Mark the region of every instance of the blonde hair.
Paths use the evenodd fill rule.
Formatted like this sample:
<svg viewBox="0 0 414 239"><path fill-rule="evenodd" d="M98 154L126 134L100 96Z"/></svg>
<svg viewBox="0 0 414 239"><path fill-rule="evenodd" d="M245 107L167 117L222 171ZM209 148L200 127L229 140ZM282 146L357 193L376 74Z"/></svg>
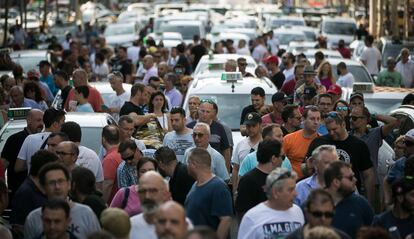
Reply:
<svg viewBox="0 0 414 239"><path fill-rule="evenodd" d="M308 234L303 238L307 239L341 239L341 237L332 229L327 227L321 226L317 226L309 230Z"/></svg>
<svg viewBox="0 0 414 239"><path fill-rule="evenodd" d="M106 208L102 213L100 218L101 224L103 229L111 234L117 238L127 238L129 235L131 229L131 225L129 216L124 210L117 208Z"/></svg>
<svg viewBox="0 0 414 239"><path fill-rule="evenodd" d="M319 66L317 70L317 75L319 79L320 80L322 76L323 72L323 67L326 63L327 64L329 65L329 69L328 76L330 79L332 84L336 84L336 80L333 74L333 69L331 64L327 61L323 61Z"/></svg>

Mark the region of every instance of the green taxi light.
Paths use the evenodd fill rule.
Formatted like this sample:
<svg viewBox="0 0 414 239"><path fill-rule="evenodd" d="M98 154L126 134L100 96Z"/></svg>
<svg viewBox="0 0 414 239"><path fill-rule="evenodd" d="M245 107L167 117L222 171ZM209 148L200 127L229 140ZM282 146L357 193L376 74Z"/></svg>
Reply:
<svg viewBox="0 0 414 239"><path fill-rule="evenodd" d="M368 83L358 82L353 84L353 92L368 93L373 93L374 91L374 84L372 83Z"/></svg>
<svg viewBox="0 0 414 239"><path fill-rule="evenodd" d="M11 119L26 119L28 112L32 109L29 107L25 107L23 108L10 108L7 113L8 118Z"/></svg>
<svg viewBox="0 0 414 239"><path fill-rule="evenodd" d="M223 74L222 72L221 79L223 81L230 82L234 82L241 81L242 79L242 77L241 72L224 72Z"/></svg>

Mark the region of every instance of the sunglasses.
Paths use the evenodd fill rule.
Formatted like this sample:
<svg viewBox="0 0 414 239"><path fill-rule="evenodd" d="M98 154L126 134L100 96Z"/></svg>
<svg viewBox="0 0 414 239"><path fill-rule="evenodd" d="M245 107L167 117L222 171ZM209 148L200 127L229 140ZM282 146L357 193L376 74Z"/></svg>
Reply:
<svg viewBox="0 0 414 239"><path fill-rule="evenodd" d="M325 217L326 218L332 218L334 216L334 212L327 212L317 211L313 211L311 212L310 212L312 216L319 218Z"/></svg>
<svg viewBox="0 0 414 239"><path fill-rule="evenodd" d="M339 106L335 108L337 109L335 110L340 111L348 111L348 107L346 106Z"/></svg>
<svg viewBox="0 0 414 239"><path fill-rule="evenodd" d="M200 138L204 136L204 134L202 133L194 133L191 135L195 138L199 137Z"/></svg>
<svg viewBox="0 0 414 239"><path fill-rule="evenodd" d="M352 121L357 121L358 119L365 118L364 116L350 116L350 117Z"/></svg>
<svg viewBox="0 0 414 239"><path fill-rule="evenodd" d="M129 161L134 159L134 155L131 155L131 156L125 158L121 158L125 161Z"/></svg>
<svg viewBox="0 0 414 239"><path fill-rule="evenodd" d="M408 147L410 147L414 145L414 142L408 140L404 140L404 144Z"/></svg>

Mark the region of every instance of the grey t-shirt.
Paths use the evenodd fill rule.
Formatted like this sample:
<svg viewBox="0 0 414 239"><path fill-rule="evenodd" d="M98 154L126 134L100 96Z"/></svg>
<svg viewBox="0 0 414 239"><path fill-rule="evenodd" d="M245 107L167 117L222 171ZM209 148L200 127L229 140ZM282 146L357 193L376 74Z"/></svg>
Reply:
<svg viewBox="0 0 414 239"><path fill-rule="evenodd" d="M101 229L99 222L96 216L90 207L78 203L74 203L74 205L71 209L70 213L71 219L71 223L67 230L80 239L86 239L88 235L94 232L102 230ZM27 239L34 238L38 236L43 232L43 228L41 216L41 208L37 208L30 213L26 219L24 227L24 234Z"/></svg>
<svg viewBox="0 0 414 239"><path fill-rule="evenodd" d="M192 136L192 131L191 129L188 133L180 135L173 131L166 134L163 141L163 145L168 147L174 151L177 157L177 160L183 163L185 163L184 156L186 150L194 146L194 142Z"/></svg>

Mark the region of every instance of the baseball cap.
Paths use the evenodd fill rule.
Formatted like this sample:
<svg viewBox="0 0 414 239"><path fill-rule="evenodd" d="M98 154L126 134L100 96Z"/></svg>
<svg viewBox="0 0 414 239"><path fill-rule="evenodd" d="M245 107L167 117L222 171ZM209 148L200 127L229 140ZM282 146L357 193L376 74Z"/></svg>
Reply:
<svg viewBox="0 0 414 239"><path fill-rule="evenodd" d="M364 100L364 97L362 93L358 92L353 92L355 93L352 93L350 97L350 101L351 101L355 98L361 98L359 99Z"/></svg>
<svg viewBox="0 0 414 239"><path fill-rule="evenodd" d="M414 178L404 177L396 181L392 186L392 190L393 196L402 195L403 195L413 190L414 190Z"/></svg>
<svg viewBox="0 0 414 239"><path fill-rule="evenodd" d="M269 56L262 61L265 63L273 63L277 65L279 64L279 61L277 57L275 56Z"/></svg>
<svg viewBox="0 0 414 239"><path fill-rule="evenodd" d="M407 133L406 131L405 137L407 137L411 139L413 142L414 140L414 129L409 130Z"/></svg>
<svg viewBox="0 0 414 239"><path fill-rule="evenodd" d="M303 95L309 98L312 98L317 95L316 90L314 87L305 87L304 90Z"/></svg>
<svg viewBox="0 0 414 239"><path fill-rule="evenodd" d="M328 93L330 93L336 95L342 95L342 90L340 86L336 84L334 84L330 86L327 92Z"/></svg>
<svg viewBox="0 0 414 239"><path fill-rule="evenodd" d="M262 123L262 121L261 117L258 113L254 112L252 112L247 114L244 120L244 124L247 125L254 125L258 123Z"/></svg>
<svg viewBox="0 0 414 239"><path fill-rule="evenodd" d="M275 92L277 93L273 94L272 99L272 103L275 102L280 101L284 101L288 98L287 97L283 92Z"/></svg>
<svg viewBox="0 0 414 239"><path fill-rule="evenodd" d="M40 75L38 71L33 69L31 71L30 69L27 73L27 78L36 78L38 80L40 79Z"/></svg>
<svg viewBox="0 0 414 239"><path fill-rule="evenodd" d="M316 73L312 66L306 66L304 70L304 73L302 74L307 75L316 75Z"/></svg>

